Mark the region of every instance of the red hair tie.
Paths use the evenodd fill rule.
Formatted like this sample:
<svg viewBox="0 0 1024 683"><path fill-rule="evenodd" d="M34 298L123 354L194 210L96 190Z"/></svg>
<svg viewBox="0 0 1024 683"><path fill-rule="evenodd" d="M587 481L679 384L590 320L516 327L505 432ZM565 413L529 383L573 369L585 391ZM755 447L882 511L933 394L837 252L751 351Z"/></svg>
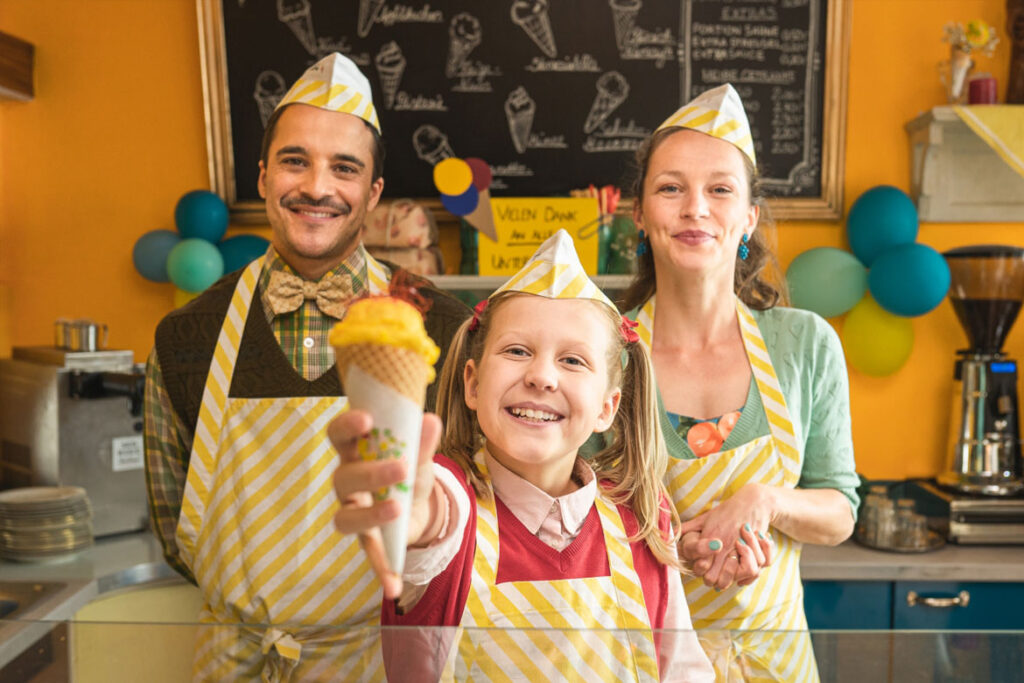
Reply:
<svg viewBox="0 0 1024 683"><path fill-rule="evenodd" d="M476 304L474 308L474 312L471 323L468 327L469 331L475 331L479 326L479 321L489 302L489 299L485 298Z"/></svg>
<svg viewBox="0 0 1024 683"><path fill-rule="evenodd" d="M624 315L621 316L622 321L620 328L620 332L627 343L634 343L639 341L639 335L634 330L639 324L635 321L630 319Z"/></svg>

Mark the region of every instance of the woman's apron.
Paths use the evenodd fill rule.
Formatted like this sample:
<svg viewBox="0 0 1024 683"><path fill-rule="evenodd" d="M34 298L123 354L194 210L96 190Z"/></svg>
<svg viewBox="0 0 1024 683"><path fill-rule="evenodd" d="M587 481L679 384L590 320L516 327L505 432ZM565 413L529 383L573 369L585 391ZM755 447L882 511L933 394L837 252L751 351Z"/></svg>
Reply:
<svg viewBox="0 0 1024 683"><path fill-rule="evenodd" d="M775 545L771 567L763 568L758 579L746 588L734 585L720 592L704 585L702 578L682 576L695 630L715 668L718 681L818 681L818 675L803 607L803 589L798 566L802 544L773 528L768 530ZM799 481L803 458L779 383L757 323L748 308L737 299L736 305L743 341L769 425L770 433L733 449L694 459L671 458L664 480L682 520L688 520L715 507L750 482L794 489ZM653 331L655 300L653 296L638 314L638 335L650 350ZM664 434L671 453L682 453L682 440L674 431Z"/></svg>
<svg viewBox="0 0 1024 683"><path fill-rule="evenodd" d="M181 555L193 572L204 599L193 670L193 679L202 680L384 680L378 628L382 592L355 535L339 535L332 522L338 504L331 482L338 458L324 432L329 422L344 409L345 397L233 398L228 396L238 351L264 259L249 264L239 280L218 338L199 413L177 534ZM388 273L378 262L368 258L369 292L379 293L387 289Z"/></svg>
<svg viewBox="0 0 1024 683"><path fill-rule="evenodd" d="M454 665L449 668L445 679L483 681L658 681L659 671L649 616L622 519L615 507L598 494L595 503L599 511L611 576L549 581L496 582L499 555L499 528L493 489L491 495L487 500L477 498L477 532L471 586L462 618ZM481 450L474 459L486 479L488 475Z"/></svg>

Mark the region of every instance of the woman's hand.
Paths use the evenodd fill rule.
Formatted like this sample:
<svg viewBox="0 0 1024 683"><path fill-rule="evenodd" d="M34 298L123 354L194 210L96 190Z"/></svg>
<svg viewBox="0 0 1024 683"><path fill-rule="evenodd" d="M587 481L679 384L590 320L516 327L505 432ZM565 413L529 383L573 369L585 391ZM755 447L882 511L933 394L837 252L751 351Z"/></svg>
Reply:
<svg viewBox="0 0 1024 683"><path fill-rule="evenodd" d="M399 460L364 461L357 452L357 441L368 437L374 421L368 412L353 410L344 413L330 423L327 430L328 437L339 454L341 463L334 472L334 487L341 506L334 518L336 528L342 533L356 533L374 571L381 581L385 597L394 599L400 595L402 586L401 577L390 569L378 526L398 518L401 511L400 502L393 500L375 501L371 492L404 481L406 474L406 464ZM424 414L417 471L411 505L408 536L410 545L417 543L427 529L433 527L437 513L437 496L434 492L433 458L441 433L441 422L436 414Z"/></svg>
<svg viewBox="0 0 1024 683"><path fill-rule="evenodd" d="M714 508L682 524L681 529L680 556L691 563L695 574L702 577L706 585L722 591L734 582L742 586L748 585L757 579L761 569L771 563L773 549L768 530L773 518L772 488L758 484L748 484Z"/></svg>

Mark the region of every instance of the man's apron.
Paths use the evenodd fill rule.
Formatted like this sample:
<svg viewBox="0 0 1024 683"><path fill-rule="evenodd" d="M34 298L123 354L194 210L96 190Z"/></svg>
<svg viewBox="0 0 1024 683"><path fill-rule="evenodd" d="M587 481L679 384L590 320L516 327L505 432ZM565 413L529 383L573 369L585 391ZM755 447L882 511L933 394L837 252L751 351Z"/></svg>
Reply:
<svg viewBox="0 0 1024 683"><path fill-rule="evenodd" d="M616 508L598 493L595 503L599 511L611 576L549 581L496 582L499 554L499 529L493 489L488 500L477 499L477 534L471 585L461 624L454 665L447 672L456 681L496 681L517 680L540 681L659 681L658 664L648 612L622 519ZM481 450L474 458L486 480L488 474Z"/></svg>
<svg viewBox="0 0 1024 683"><path fill-rule="evenodd" d="M248 266L239 280L218 338L199 413L177 534L181 556L193 572L205 601L198 633L193 675L196 680L384 680L378 628L382 592L355 535L339 535L332 522L338 504L331 482L338 458L324 431L346 404L345 397L233 398L228 396L240 342L264 261L262 257ZM370 293L386 291L388 271L370 258L367 267Z"/></svg>
<svg viewBox="0 0 1024 683"><path fill-rule="evenodd" d="M682 576L695 630L715 668L718 681L818 681L818 675L803 607L803 589L798 566L802 544L775 529L768 529L775 546L771 567L763 568L757 581L746 587L733 586L720 592L704 585L702 578ZM748 308L737 299L736 305L743 341L770 428L770 433L733 449L694 459L671 458L664 480L682 521L688 520L713 508L749 482L794 489L799 481L803 455L797 444L794 428L775 372L757 323ZM655 298L651 297L638 316L638 335L650 350L653 330ZM682 439L673 431L664 434L670 453L682 453Z"/></svg>

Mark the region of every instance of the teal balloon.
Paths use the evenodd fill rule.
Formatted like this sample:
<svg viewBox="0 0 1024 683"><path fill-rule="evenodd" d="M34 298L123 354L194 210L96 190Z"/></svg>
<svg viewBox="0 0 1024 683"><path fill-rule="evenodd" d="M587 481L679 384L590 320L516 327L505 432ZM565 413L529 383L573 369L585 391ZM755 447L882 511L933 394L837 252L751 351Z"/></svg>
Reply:
<svg viewBox="0 0 1024 683"><path fill-rule="evenodd" d="M870 189L862 194L852 205L847 218L847 235L851 250L866 267L872 267L874 260L882 253L896 246L914 243L917 237L919 223L917 210L911 198L896 187L882 185Z"/></svg>
<svg viewBox="0 0 1024 683"><path fill-rule="evenodd" d="M184 194L177 203L175 209L175 223L179 232L183 238L199 238L215 244L223 238L229 222L229 214L227 206L217 194L204 190L195 190Z"/></svg>
<svg viewBox="0 0 1024 683"><path fill-rule="evenodd" d="M235 236L224 240L217 245L224 261L224 273L231 273L247 265L252 261L266 253L270 242L266 239L257 235L245 234Z"/></svg>
<svg viewBox="0 0 1024 683"><path fill-rule="evenodd" d="M869 272L868 281L870 292L875 301L887 311L898 316L913 317L929 312L941 303L949 289L951 280L949 267L940 253L928 246L914 243L895 247L883 253L876 258Z"/></svg>
<svg viewBox="0 0 1024 683"><path fill-rule="evenodd" d="M793 306L812 311L826 318L842 315L854 307L862 298L868 287L868 273L859 260L848 251L830 247L821 247L808 250L795 258L785 272Z"/></svg>
<svg viewBox="0 0 1024 683"><path fill-rule="evenodd" d="M170 230L153 230L142 235L135 243L132 253L133 263L136 269L144 278L156 282L168 282L167 260L170 252L182 239L180 235Z"/></svg>
<svg viewBox="0 0 1024 683"><path fill-rule="evenodd" d="M170 251L167 261L167 271L171 281L180 289L191 293L202 292L224 274L224 260L216 245L200 238L188 238L183 240Z"/></svg>

